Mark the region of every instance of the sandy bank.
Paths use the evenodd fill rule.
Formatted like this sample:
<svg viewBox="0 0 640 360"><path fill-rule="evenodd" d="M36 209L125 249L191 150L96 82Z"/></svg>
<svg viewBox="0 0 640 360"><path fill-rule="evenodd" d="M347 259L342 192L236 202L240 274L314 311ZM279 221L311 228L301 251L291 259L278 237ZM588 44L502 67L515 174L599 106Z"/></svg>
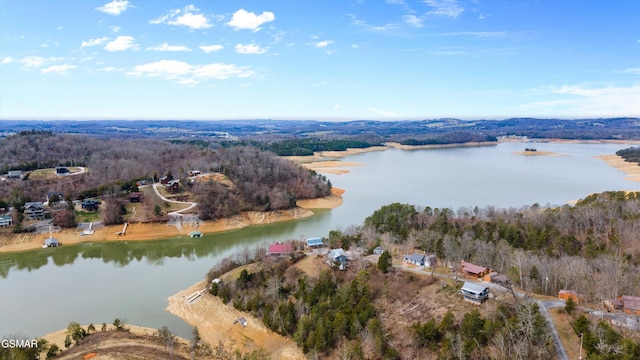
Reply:
<svg viewBox="0 0 640 360"><path fill-rule="evenodd" d="M82 236L78 229L67 229L53 234L54 238L58 239L62 246L87 242L126 241L142 241L164 239L179 236L188 236L189 232L196 230L205 234L240 229L252 225L268 224L305 218L313 215L312 209L323 209L334 208L342 204L342 199L340 195L345 191L334 187L331 195L324 198L297 201L299 207L291 209L267 212L245 212L228 218L211 221L205 221L195 224L184 222L178 226L171 225L167 223L132 223L128 224L125 235L116 235L123 229L123 225L109 226L95 229L94 234ZM30 250L41 248L48 234L9 234L1 240L0 253Z"/></svg>
<svg viewBox="0 0 640 360"><path fill-rule="evenodd" d="M245 353L260 349L264 349L272 358L283 359L305 359L303 352L297 347L293 341L271 331L265 327L261 321L255 318L248 313L238 311L231 306L226 306L216 297L210 295L206 292L195 301L191 303L186 303L186 298L197 291L205 289L208 285L204 280L168 298L169 304L166 310L193 326L197 326L201 337L203 341L213 346L221 342L227 346L231 346ZM243 327L238 323L233 322L240 317L244 317L247 321L247 326Z"/></svg>
<svg viewBox="0 0 640 360"><path fill-rule="evenodd" d="M61 349L65 349L64 345L64 341L66 337L67 328L51 333L41 336L50 343L55 344ZM125 324L124 327L126 329L131 333L137 335L144 335L153 336L157 333L157 329ZM97 332L101 331L102 326L101 322L100 324L96 323L97 324L93 324ZM177 337L179 341L189 345L189 341L181 337ZM115 327L111 324L107 324L107 330L115 330ZM87 330L89 323L81 326L86 330Z"/></svg>
<svg viewBox="0 0 640 360"><path fill-rule="evenodd" d="M516 155L533 156L567 156L567 155L555 153L547 151L520 151L518 152L513 152L512 154Z"/></svg>
<svg viewBox="0 0 640 360"><path fill-rule="evenodd" d="M601 156L596 156L596 158L603 160L609 165L625 173L627 176L625 180L637 182L640 182L640 167L637 163L627 162L621 157L617 155L603 155Z"/></svg>

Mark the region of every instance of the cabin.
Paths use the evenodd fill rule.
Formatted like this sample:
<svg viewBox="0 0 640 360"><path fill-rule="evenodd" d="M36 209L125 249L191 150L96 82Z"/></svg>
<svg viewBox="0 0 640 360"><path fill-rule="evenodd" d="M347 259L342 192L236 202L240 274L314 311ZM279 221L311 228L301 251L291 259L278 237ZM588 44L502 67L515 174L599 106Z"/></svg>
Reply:
<svg viewBox="0 0 640 360"><path fill-rule="evenodd" d="M306 240L306 243L307 247L312 248L318 248L324 246L323 241L321 237L315 237L311 238L307 238Z"/></svg>
<svg viewBox="0 0 640 360"><path fill-rule="evenodd" d="M203 236L203 234L199 231L192 231L189 233L189 237L194 238L199 238Z"/></svg>
<svg viewBox="0 0 640 360"><path fill-rule="evenodd" d="M578 303L578 304L582 302L582 297L577 291L573 290L560 290L558 296L558 298L566 301L567 300L571 298L574 302Z"/></svg>
<svg viewBox="0 0 640 360"><path fill-rule="evenodd" d="M94 211L98 210L99 204L100 206L100 201L94 200L86 200L81 203L81 208L88 211Z"/></svg>
<svg viewBox="0 0 640 360"><path fill-rule="evenodd" d="M404 262L402 263L415 265L423 267L425 266L425 255L417 254L406 254L408 255L404 255L403 261Z"/></svg>
<svg viewBox="0 0 640 360"><path fill-rule="evenodd" d="M57 247L60 245L58 240L50 236L50 237L46 239L44 243L43 248L53 247Z"/></svg>
<svg viewBox="0 0 640 360"><path fill-rule="evenodd" d="M56 175L59 176L67 175L70 173L69 169L65 166L60 166L55 168Z"/></svg>
<svg viewBox="0 0 640 360"><path fill-rule="evenodd" d="M191 177L197 176L201 174L201 171L197 170L192 170L188 171L188 176Z"/></svg>
<svg viewBox="0 0 640 360"><path fill-rule="evenodd" d="M506 275L501 275L498 273L494 271L493 271L488 274L484 276L483 280L486 282L493 282L502 285L507 285L509 284L509 280Z"/></svg>
<svg viewBox="0 0 640 360"><path fill-rule="evenodd" d="M373 254L378 255L380 255L385 251L383 247L381 246L377 246L377 247L373 249Z"/></svg>
<svg viewBox="0 0 640 360"><path fill-rule="evenodd" d="M175 193L179 191L180 189L180 185L179 180L171 180L165 184L165 188L167 192L171 193Z"/></svg>
<svg viewBox="0 0 640 360"><path fill-rule="evenodd" d="M141 192L131 192L129 195L129 201L133 203L140 202L143 200L143 193Z"/></svg>
<svg viewBox="0 0 640 360"><path fill-rule="evenodd" d="M490 273L490 270L484 267L476 265L463 261L461 261L461 271L466 275L473 278L479 279L483 279L484 276Z"/></svg>
<svg viewBox="0 0 640 360"><path fill-rule="evenodd" d="M290 256L292 253L292 244L290 243L277 243L269 245L267 255L284 257L282 256Z"/></svg>
<svg viewBox="0 0 640 360"><path fill-rule="evenodd" d="M159 179L160 183L164 185L165 184L170 183L168 182L172 180L172 179L168 178L170 177L164 176Z"/></svg>
<svg viewBox="0 0 640 360"><path fill-rule="evenodd" d="M344 270L348 259L346 254L344 250L341 248L336 248L338 249L333 249L328 252L327 255L327 260L329 264L333 266L334 264L338 263L339 265L340 270Z"/></svg>
<svg viewBox="0 0 640 360"><path fill-rule="evenodd" d="M11 214L7 213L7 214L0 215L0 227L7 227L13 225L12 217Z"/></svg>
<svg viewBox="0 0 640 360"><path fill-rule="evenodd" d="M470 282L465 282L459 293L463 296L464 300L476 304L482 304L489 296L489 289L488 287Z"/></svg>
<svg viewBox="0 0 640 360"><path fill-rule="evenodd" d="M619 301L623 302L622 303L622 309L625 313L633 315L640 315L640 297L636 296L623 295L619 297Z"/></svg>
<svg viewBox="0 0 640 360"><path fill-rule="evenodd" d="M60 192L51 192L46 195L48 205L49 204L51 204L51 199L56 200L59 202L63 202L64 200L64 195Z"/></svg>
<svg viewBox="0 0 640 360"><path fill-rule="evenodd" d="M20 170L15 170L13 171L8 171L6 177L12 179L22 179L22 171Z"/></svg>
<svg viewBox="0 0 640 360"><path fill-rule="evenodd" d="M42 202L26 202L24 206L24 213L27 220L44 220L45 218L44 210L44 206Z"/></svg>

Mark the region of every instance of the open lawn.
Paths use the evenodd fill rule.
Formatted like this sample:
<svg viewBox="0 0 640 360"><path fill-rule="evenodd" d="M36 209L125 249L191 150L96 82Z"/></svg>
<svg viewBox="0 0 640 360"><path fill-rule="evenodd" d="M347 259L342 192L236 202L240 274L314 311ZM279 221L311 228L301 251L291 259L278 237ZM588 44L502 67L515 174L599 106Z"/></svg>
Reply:
<svg viewBox="0 0 640 360"><path fill-rule="evenodd" d="M29 179L36 180L43 180L54 179L58 178L55 172L55 168L49 168L47 169L40 169L32 171L29 176ZM82 169L79 167L68 167L70 176L72 174L81 172Z"/></svg>
<svg viewBox="0 0 640 360"><path fill-rule="evenodd" d="M77 223L78 222L92 222L99 221L101 218L100 211L90 211L92 212L81 210L77 210L77 206L75 211L74 211Z"/></svg>

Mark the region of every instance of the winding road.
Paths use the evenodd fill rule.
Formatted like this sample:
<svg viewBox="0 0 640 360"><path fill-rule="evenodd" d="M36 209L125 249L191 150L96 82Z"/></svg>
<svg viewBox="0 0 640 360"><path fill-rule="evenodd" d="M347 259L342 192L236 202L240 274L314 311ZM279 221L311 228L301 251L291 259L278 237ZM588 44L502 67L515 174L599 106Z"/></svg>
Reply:
<svg viewBox="0 0 640 360"><path fill-rule="evenodd" d="M189 204L189 206L183 209L171 212L170 212L166 215L173 216L183 216L182 212L184 212L193 208L198 205L197 203L193 202L187 202L171 200L165 197L158 191L157 187L158 183L154 183L152 186L157 196L161 198L163 200L167 202L175 203L180 204Z"/></svg>

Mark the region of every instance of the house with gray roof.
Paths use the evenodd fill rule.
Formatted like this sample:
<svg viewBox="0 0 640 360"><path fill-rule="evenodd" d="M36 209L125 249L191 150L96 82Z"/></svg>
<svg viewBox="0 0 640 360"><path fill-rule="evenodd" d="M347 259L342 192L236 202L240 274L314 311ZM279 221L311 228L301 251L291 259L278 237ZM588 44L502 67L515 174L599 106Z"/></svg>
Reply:
<svg viewBox="0 0 640 360"><path fill-rule="evenodd" d="M403 261L405 264L409 264L416 265L423 267L425 266L425 255L417 254L413 253L415 254L408 254L404 255Z"/></svg>
<svg viewBox="0 0 640 360"><path fill-rule="evenodd" d="M463 296L464 300L476 304L482 304L489 296L489 289L488 287L471 282L465 282L459 293Z"/></svg>

